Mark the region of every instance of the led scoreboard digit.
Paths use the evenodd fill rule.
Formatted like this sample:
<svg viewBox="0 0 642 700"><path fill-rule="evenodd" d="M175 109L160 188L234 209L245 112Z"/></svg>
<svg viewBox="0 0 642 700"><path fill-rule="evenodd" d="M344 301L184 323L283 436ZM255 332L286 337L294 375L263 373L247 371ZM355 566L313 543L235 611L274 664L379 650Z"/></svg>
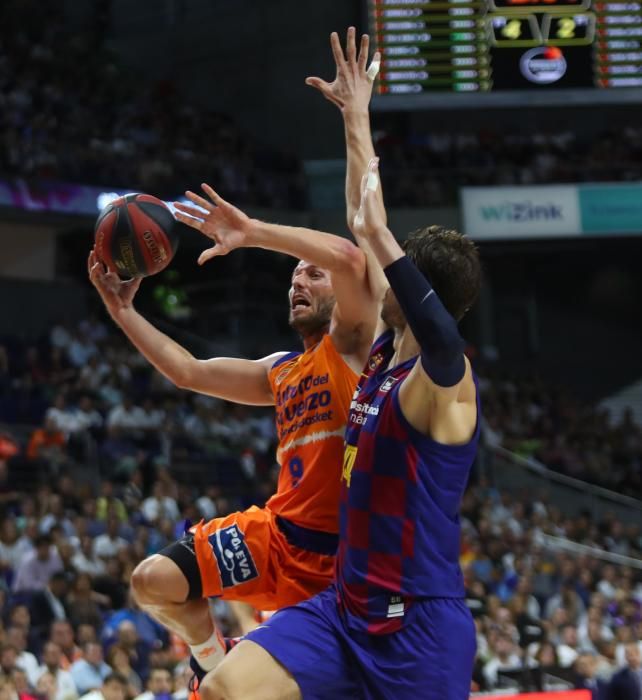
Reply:
<svg viewBox="0 0 642 700"><path fill-rule="evenodd" d="M543 0L491 0L492 13L489 20L492 45L503 47L544 46L575 46L592 44L595 36L595 15L587 11L590 6L590 0L562 0L561 4Z"/></svg>
<svg viewBox="0 0 642 700"><path fill-rule="evenodd" d="M370 33L382 55L382 66L375 90L381 96L439 92L464 93L544 89L642 87L642 0L423 0L368 0Z"/></svg>
<svg viewBox="0 0 642 700"><path fill-rule="evenodd" d="M379 94L394 94L420 92L429 90L452 91L485 91L491 89L487 30L485 25L486 4L480 0L463 0L418 2L379 0L370 0L371 32L382 55L382 63L378 88Z"/></svg>

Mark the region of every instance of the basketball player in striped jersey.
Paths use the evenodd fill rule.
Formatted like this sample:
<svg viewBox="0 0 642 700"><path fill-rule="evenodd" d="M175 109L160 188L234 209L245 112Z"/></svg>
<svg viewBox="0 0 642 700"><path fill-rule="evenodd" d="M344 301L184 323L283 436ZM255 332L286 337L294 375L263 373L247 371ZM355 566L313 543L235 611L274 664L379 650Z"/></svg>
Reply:
<svg viewBox="0 0 642 700"><path fill-rule="evenodd" d="M387 283L378 332L351 403L343 464L339 547L335 581L327 590L305 602L279 612L247 636L202 683L203 700L341 699L468 700L475 649L475 627L464 601L463 577L459 565L460 529L458 511L477 448L480 422L477 384L456 325L478 297L481 268L474 245L457 232L432 226L412 234L401 248L387 226L367 115L370 92L367 74L356 58L354 30L349 31L346 58L335 34L331 39L338 71L334 84L315 79L308 81L341 108L345 121L348 152L348 211L354 235L369 257L369 282Z"/></svg>
<svg viewBox="0 0 642 700"><path fill-rule="evenodd" d="M260 610L272 610L297 603L326 588L332 578L338 538L338 508L343 441L349 404L372 340L376 319L376 306L368 290L365 255L349 241L309 230L268 224L250 219L237 209L218 200L219 207L190 192L190 197L208 213L184 206L182 211L202 218L194 219L181 212L177 216L207 235L215 219L219 233L217 245L201 254L200 263L241 246L257 246L302 258L293 270L289 294L290 324L302 336L303 352L279 352L256 361L226 358L198 360L142 317L132 303L141 280L121 281L116 274L107 272L92 251L88 261L89 275L113 319L148 361L178 387L249 405L275 405L279 443L277 456L280 466L277 492L262 509L254 508L196 525L184 538L140 563L132 575L132 588L140 607L189 643L198 676L217 667L226 647L208 612L207 598L217 596L229 601L242 601ZM216 196L206 185L205 193Z"/></svg>

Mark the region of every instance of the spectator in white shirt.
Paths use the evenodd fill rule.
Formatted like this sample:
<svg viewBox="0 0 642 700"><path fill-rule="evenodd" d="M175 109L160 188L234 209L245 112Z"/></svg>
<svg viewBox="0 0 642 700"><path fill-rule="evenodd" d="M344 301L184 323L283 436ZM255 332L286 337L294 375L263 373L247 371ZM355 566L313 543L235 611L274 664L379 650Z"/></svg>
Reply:
<svg viewBox="0 0 642 700"><path fill-rule="evenodd" d="M81 696L80 700L125 700L127 696L127 683L120 673L111 673L105 677L100 689L93 690L86 694Z"/></svg>
<svg viewBox="0 0 642 700"><path fill-rule="evenodd" d="M165 420L165 411L161 409L155 408L154 403L151 399L148 398L143 401L142 409L142 428L149 430L160 430L162 427Z"/></svg>
<svg viewBox="0 0 642 700"><path fill-rule="evenodd" d="M545 608L544 614L546 619L551 620L554 613L557 609L564 608L567 612L570 621L575 624L582 618L586 611L585 605L581 598L575 589L575 583L574 579L564 579L561 584L560 592L548 599Z"/></svg>
<svg viewBox="0 0 642 700"><path fill-rule="evenodd" d="M146 520L150 523L155 523L162 519L169 519L175 521L180 518L180 513L176 501L172 498L166 495L166 485L161 481L156 481L152 488L152 495L143 501L141 505L141 510Z"/></svg>
<svg viewBox="0 0 642 700"><path fill-rule="evenodd" d="M174 683L174 691L172 694L172 700L188 700L191 694L190 687L191 683L190 683L193 673L187 661L183 661L176 666L173 673Z"/></svg>
<svg viewBox="0 0 642 700"><path fill-rule="evenodd" d="M559 659L556 646L550 641L544 640L541 644L537 643L528 647L531 652L533 647L537 647L533 654L527 657L527 662L529 666L535 667L550 668L559 666Z"/></svg>
<svg viewBox="0 0 642 700"><path fill-rule="evenodd" d="M218 514L218 510L216 504L216 500L220 495L220 489L216 486L208 486L205 491L205 494L199 497L196 501L196 506L200 514L206 521L214 519Z"/></svg>
<svg viewBox="0 0 642 700"><path fill-rule="evenodd" d="M560 644L557 646L557 650L560 666L567 668L571 667L575 662L579 655L578 646L578 634L577 629L574 625L568 624L563 627L562 631Z"/></svg>
<svg viewBox="0 0 642 700"><path fill-rule="evenodd" d="M148 690L136 697L135 700L155 700L161 697L167 698L172 692L173 688L172 677L168 669L160 667L156 667L151 669L147 685Z"/></svg>
<svg viewBox="0 0 642 700"><path fill-rule="evenodd" d="M78 573L86 573L93 577L101 575L105 572L105 565L102 559L93 552L94 540L88 535L82 535L80 549L74 554L71 560L72 565Z"/></svg>
<svg viewBox="0 0 642 700"><path fill-rule="evenodd" d="M64 508L64 504L60 495L56 493L51 493L47 500L47 506L48 512L41 520L39 526L39 531L46 534L56 525L60 527L67 538L75 536L75 529L73 524L66 514Z"/></svg>
<svg viewBox="0 0 642 700"><path fill-rule="evenodd" d="M35 541L35 551L25 557L17 569L12 588L13 592L26 591L41 591L45 589L48 582L53 574L62 570L62 563L56 548L52 546L51 539L45 534L38 536Z"/></svg>
<svg viewBox="0 0 642 700"><path fill-rule="evenodd" d="M614 599L617 593L616 571L614 566L610 565L606 565L602 570L602 578L597 585L597 591L603 595L608 602Z"/></svg>
<svg viewBox="0 0 642 700"><path fill-rule="evenodd" d="M85 365L91 357L97 353L97 347L91 340L75 331L67 348L68 359L74 367L79 368Z"/></svg>
<svg viewBox="0 0 642 700"><path fill-rule="evenodd" d="M102 559L108 559L117 556L120 551L128 546L127 541L119 535L120 522L116 516L110 515L107 520L106 529L105 533L95 538L93 546L93 555Z"/></svg>
<svg viewBox="0 0 642 700"><path fill-rule="evenodd" d="M53 346L59 348L67 348L72 341L71 329L67 321L54 326L50 334L50 341Z"/></svg>
<svg viewBox="0 0 642 700"><path fill-rule="evenodd" d="M102 687L104 681L111 672L111 668L105 663L101 645L95 642L88 642L83 645L83 658L76 660L71 666L69 670L74 681L77 690L79 694L83 695L92 690L96 690Z"/></svg>
<svg viewBox="0 0 642 700"><path fill-rule="evenodd" d="M43 663L40 669L39 680L47 673L51 674L55 680L56 684L56 692L53 700L75 700L78 696L77 690L72 677L68 671L63 670L61 666L62 652L60 646L52 642L48 642L44 645L42 657Z"/></svg>
<svg viewBox="0 0 642 700"><path fill-rule="evenodd" d="M82 421L76 411L68 407L65 396L61 393L56 396L53 405L45 412L45 421L52 425L54 429L59 431L68 436L81 430L85 427Z"/></svg>
<svg viewBox="0 0 642 700"><path fill-rule="evenodd" d="M107 325L99 320L96 315L93 315L88 318L81 321L78 325L78 332L89 341L94 343L105 340L109 335L109 331Z"/></svg>
<svg viewBox="0 0 642 700"><path fill-rule="evenodd" d="M200 403L196 405L193 413L189 413L186 418L182 421L182 426L190 439L197 441L204 441L208 436L209 431L208 422L209 409Z"/></svg>
<svg viewBox="0 0 642 700"><path fill-rule="evenodd" d="M578 627L578 635L579 645L582 651L586 653L597 653L596 643L602 640L611 640L614 636L612 631L606 622L604 612L597 606L591 606L583 617Z"/></svg>
<svg viewBox="0 0 642 700"><path fill-rule="evenodd" d="M0 528L0 568L7 570L16 571L20 562L29 554L33 551L33 546L27 537L20 537L16 525L15 518L9 517L2 521Z"/></svg>
<svg viewBox="0 0 642 700"><path fill-rule="evenodd" d="M7 642L15 647L18 653L16 662L16 666L21 669L26 673L29 684L35 687L39 674L39 665L35 655L27 650L27 634L25 628L16 626L12 626L7 629L6 634Z"/></svg>
<svg viewBox="0 0 642 700"><path fill-rule="evenodd" d="M84 389L92 391L98 391L106 378L111 372L111 368L109 364L105 362L96 355L90 358L88 363L81 368L79 378L80 385Z"/></svg>
<svg viewBox="0 0 642 700"><path fill-rule="evenodd" d="M642 640L638 640L634 639L633 632L631 628L627 626L622 626L617 631L617 642L615 650L615 660L619 668L626 666L626 651L629 646L637 644L641 657L642 655Z"/></svg>
<svg viewBox="0 0 642 700"><path fill-rule="evenodd" d="M483 674L490 689L496 687L498 680L498 671L505 670L518 669L521 665L521 660L516 650L516 646L510 635L502 632L499 632L493 645L493 652L489 660L483 667Z"/></svg>
<svg viewBox="0 0 642 700"><path fill-rule="evenodd" d="M109 413L107 419L107 427L110 429L117 429L126 432L136 432L145 428L145 413L141 407L134 405L130 397L125 396L121 404L115 406Z"/></svg>
<svg viewBox="0 0 642 700"><path fill-rule="evenodd" d="M79 400L76 412L78 420L82 424L84 429L89 430L102 427L104 421L102 416L94 407L92 399L88 396L84 396Z"/></svg>

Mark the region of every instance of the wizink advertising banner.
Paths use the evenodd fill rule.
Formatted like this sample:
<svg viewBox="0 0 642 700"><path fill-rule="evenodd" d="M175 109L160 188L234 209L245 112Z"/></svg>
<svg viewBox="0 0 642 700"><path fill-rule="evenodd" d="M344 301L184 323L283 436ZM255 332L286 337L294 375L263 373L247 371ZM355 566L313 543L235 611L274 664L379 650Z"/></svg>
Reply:
<svg viewBox="0 0 642 700"><path fill-rule="evenodd" d="M461 204L463 220L463 229L471 238L485 240L516 240L546 238L564 238L585 235L642 235L642 183L607 184L590 184L500 187L474 187L461 189Z"/></svg>
<svg viewBox="0 0 642 700"><path fill-rule="evenodd" d="M575 185L562 185L560 186L463 188L462 193L463 231L472 238L487 239L519 239L549 237L563 237L580 235L580 216L579 205Z"/></svg>
<svg viewBox="0 0 642 700"><path fill-rule="evenodd" d="M483 694L472 696L472 700L476 700L477 697L481 700L592 700L592 695L590 690L574 690L572 691L556 691L532 693L514 694L508 695L504 694L500 695L489 695Z"/></svg>

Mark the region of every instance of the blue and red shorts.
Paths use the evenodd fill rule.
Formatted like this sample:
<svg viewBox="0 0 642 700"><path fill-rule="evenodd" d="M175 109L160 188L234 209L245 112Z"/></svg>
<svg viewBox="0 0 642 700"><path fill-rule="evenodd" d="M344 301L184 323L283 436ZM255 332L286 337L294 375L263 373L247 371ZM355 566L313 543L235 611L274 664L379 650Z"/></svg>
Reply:
<svg viewBox="0 0 642 700"><path fill-rule="evenodd" d="M476 646L475 626L463 599L425 599L413 602L412 611L401 630L388 635L374 635L351 628L349 621L338 606L336 589L334 584L323 592L300 604L279 611L269 620L245 637L264 648L294 676L305 700L376 700L468 700Z"/></svg>

